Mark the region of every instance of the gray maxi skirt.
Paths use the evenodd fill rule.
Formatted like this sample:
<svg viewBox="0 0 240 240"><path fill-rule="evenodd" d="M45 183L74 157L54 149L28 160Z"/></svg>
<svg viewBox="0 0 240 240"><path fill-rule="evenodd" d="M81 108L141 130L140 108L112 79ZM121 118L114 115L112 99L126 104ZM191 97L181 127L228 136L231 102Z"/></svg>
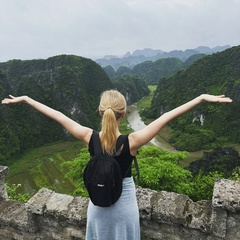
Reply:
<svg viewBox="0 0 240 240"><path fill-rule="evenodd" d="M101 207L95 206L90 200L89 202L87 214L87 221L86 240L140 240L140 233L139 212L136 198L136 194L135 185L132 177L127 177L123 179L123 188L122 193L120 197L116 203L109 207Z"/></svg>

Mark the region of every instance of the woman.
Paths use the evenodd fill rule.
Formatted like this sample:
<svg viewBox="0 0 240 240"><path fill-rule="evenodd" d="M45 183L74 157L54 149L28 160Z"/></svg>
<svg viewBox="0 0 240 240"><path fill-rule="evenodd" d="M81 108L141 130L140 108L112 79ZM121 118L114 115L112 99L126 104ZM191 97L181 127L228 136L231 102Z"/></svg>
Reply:
<svg viewBox="0 0 240 240"><path fill-rule="evenodd" d="M87 224L86 239L89 240L139 240L140 236L139 215L135 192L135 186L131 174L130 165L139 148L147 143L171 120L185 113L199 104L203 102L210 102L229 103L233 101L223 95L218 96L203 94L190 101L170 111L165 113L147 126L140 130L129 134L128 140L115 155L118 162L124 175L123 186L123 190L121 196L115 204L109 207L102 207L94 206L90 200L87 215ZM115 146L117 139L120 134L118 126L126 113L126 101L123 95L119 92L115 90L109 90L102 93L99 108L99 113L102 118L102 127L99 135L104 153L111 155L114 151ZM88 147L91 155L93 151L92 135L95 131L93 129L83 126L69 118L60 112L38 102L26 96L16 97L10 95L10 98L6 98L2 100L2 104L26 103L48 117L58 122L74 136L85 143Z"/></svg>

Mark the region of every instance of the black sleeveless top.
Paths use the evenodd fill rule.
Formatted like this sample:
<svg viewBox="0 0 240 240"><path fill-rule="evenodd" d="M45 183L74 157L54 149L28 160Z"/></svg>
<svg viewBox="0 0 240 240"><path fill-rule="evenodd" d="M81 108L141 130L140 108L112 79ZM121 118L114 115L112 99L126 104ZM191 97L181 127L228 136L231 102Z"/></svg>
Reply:
<svg viewBox="0 0 240 240"><path fill-rule="evenodd" d="M123 178L126 177L131 177L132 175L131 166L134 156L131 155L130 152L128 137L124 144L121 153L117 156L115 156L115 158L119 164L119 166L120 166ZM90 153L91 157L92 156L94 155L93 142L93 137L91 136L89 143L88 149ZM94 129L92 135L98 133Z"/></svg>

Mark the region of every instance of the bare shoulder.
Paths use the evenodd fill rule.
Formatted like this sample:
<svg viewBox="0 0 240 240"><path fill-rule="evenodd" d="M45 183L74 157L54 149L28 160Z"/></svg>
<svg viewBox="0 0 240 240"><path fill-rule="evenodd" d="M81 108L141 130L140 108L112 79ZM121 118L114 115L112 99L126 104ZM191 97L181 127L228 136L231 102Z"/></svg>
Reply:
<svg viewBox="0 0 240 240"><path fill-rule="evenodd" d="M75 137L81 141L82 141L87 147L90 140L92 135L93 129L86 127L79 125L81 124L76 124L74 128L73 129L72 128L70 133Z"/></svg>
<svg viewBox="0 0 240 240"><path fill-rule="evenodd" d="M92 135L93 129L87 127L83 127L81 133L78 138L83 141L86 146L88 146L90 140Z"/></svg>
<svg viewBox="0 0 240 240"><path fill-rule="evenodd" d="M134 156L137 154L137 151L139 147L137 145L135 136L134 132L132 133L130 133L128 137L129 142L130 154Z"/></svg>

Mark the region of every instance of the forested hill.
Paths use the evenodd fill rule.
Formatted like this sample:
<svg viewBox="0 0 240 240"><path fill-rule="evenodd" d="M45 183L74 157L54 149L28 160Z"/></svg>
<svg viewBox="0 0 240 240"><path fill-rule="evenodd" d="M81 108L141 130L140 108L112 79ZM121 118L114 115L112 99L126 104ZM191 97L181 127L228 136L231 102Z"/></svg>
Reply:
<svg viewBox="0 0 240 240"><path fill-rule="evenodd" d="M229 104L202 104L189 113L172 122L172 127L176 129L173 141L179 149L194 145L190 150L195 150L205 146L215 138L219 140L224 138L234 142L240 143L240 55L240 45L215 54L206 56L190 65L187 69L179 71L178 73L168 78L162 78L159 82L151 108L151 113L154 118L169 110L192 99L202 93L218 94L225 94L233 99L233 103ZM185 147L181 145L185 143Z"/></svg>
<svg viewBox="0 0 240 240"><path fill-rule="evenodd" d="M115 88L114 85L101 67L92 60L72 55L61 55L42 60L13 60L6 62L0 64L0 98L2 99L6 97L10 94L17 96L22 95L27 95L37 100L62 112L68 116L84 125L98 129L100 120L97 110L99 102L99 95L105 90ZM24 104L21 104L16 106L12 105L10 106L0 105L0 163L12 156L20 153L29 148L66 138L68 135L58 124L35 111L35 110ZM138 93L147 94L148 90L146 84L141 84L141 89L134 87L131 89L131 98L138 102L143 96ZM128 86L121 86L122 94L127 94ZM133 85L133 80L130 79L130 85ZM125 85L129 85L128 81Z"/></svg>
<svg viewBox="0 0 240 240"><path fill-rule="evenodd" d="M121 66L115 71L113 67L109 65L105 67L104 68L105 71L111 79L114 79L122 76L125 74L135 75L140 77L144 79L150 85L155 85L157 84L159 79L163 77L167 77L174 74L178 71L186 68L194 62L203 57L207 55L205 54L196 54L191 56L184 62L178 58L161 58L153 62L154 61L147 61L140 63L136 65L131 69L125 66Z"/></svg>

